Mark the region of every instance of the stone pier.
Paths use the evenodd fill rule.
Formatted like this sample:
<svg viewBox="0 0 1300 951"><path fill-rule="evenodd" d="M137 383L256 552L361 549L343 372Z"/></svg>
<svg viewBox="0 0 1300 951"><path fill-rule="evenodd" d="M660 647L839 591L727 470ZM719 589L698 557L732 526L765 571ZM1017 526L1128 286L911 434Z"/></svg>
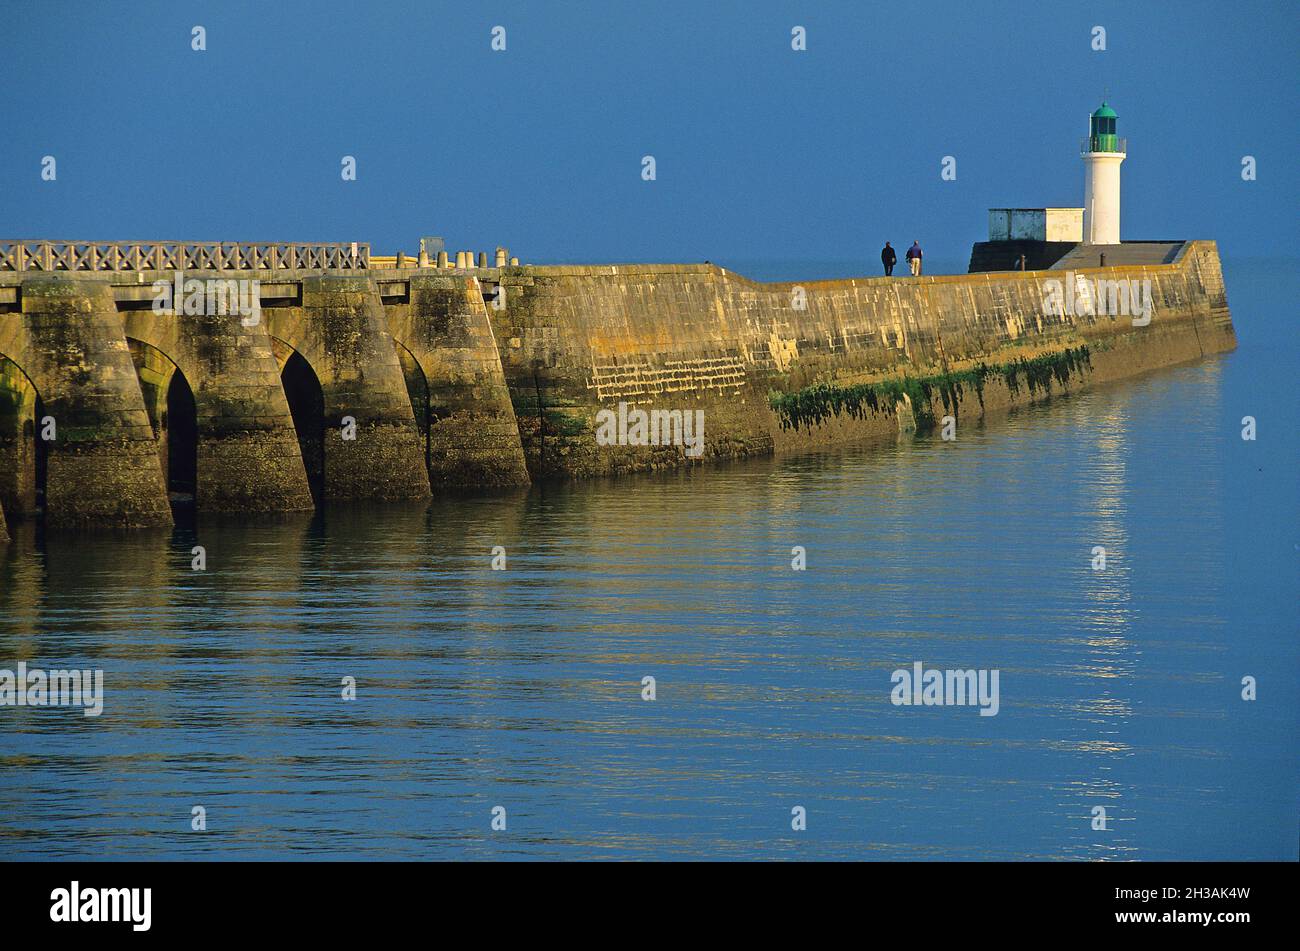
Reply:
<svg viewBox="0 0 1300 951"><path fill-rule="evenodd" d="M283 344L280 363L283 367L290 349L305 359L319 382L323 403L323 498L331 500L379 500L424 499L431 496L425 460L425 445L417 426L403 373L375 281L365 276L324 275L301 278L301 306L269 306L262 309L269 333Z"/></svg>
<svg viewBox="0 0 1300 951"><path fill-rule="evenodd" d="M35 420L35 439L43 439L46 449L45 515L47 526L96 522L129 526L168 525L172 520L164 479L159 464L154 434L143 402L139 381L123 333L111 284L102 280L42 276L30 278L22 283L21 313L0 313L0 352L23 370L41 400L43 416Z"/></svg>
<svg viewBox="0 0 1300 951"><path fill-rule="evenodd" d="M160 421L165 418L167 393L174 373L180 372L194 394L197 440L196 506L203 511L283 511L310 510L313 506L293 422L283 390L270 336L261 317L244 318L240 314L190 315L155 311L151 308L124 311L123 323L142 381L158 377L143 389L155 397L145 401L161 441L167 437ZM160 449L165 469L166 451L164 442Z"/></svg>
<svg viewBox="0 0 1300 951"><path fill-rule="evenodd" d="M463 250L431 267L374 266L365 245L122 244L0 241L0 534L14 533L15 522L43 510L47 524L168 525L168 487L206 512L310 510L315 495L324 500L420 500L438 490L523 485L534 479L617 475L931 429L947 415L965 425L991 413L1144 371L1230 351L1236 344L1216 245L1209 241L1179 242L1155 261L1035 271L762 284L714 265L498 266L510 251L498 247L495 267ZM207 282L241 281L255 287L261 316L206 306L193 315L154 306L155 290L181 275ZM1062 282L1100 295L1141 288L1152 306L1148 316L1057 306L1047 291ZM611 440L601 421L631 412L658 414L660 438ZM702 444L668 438L689 419L704 427Z"/></svg>
<svg viewBox="0 0 1300 951"><path fill-rule="evenodd" d="M388 324L406 359L417 367L415 381L407 384L413 394L423 385L428 393L428 464L434 486L460 487L526 485L529 480L510 397L479 281L472 276L411 276L408 301L386 304Z"/></svg>
<svg viewBox="0 0 1300 951"><path fill-rule="evenodd" d="M712 265L543 266L502 269L498 279L507 292L503 309L488 308L515 406L530 474L536 479L586 477L691 465L697 461L780 452L899 433L901 415L925 430L948 414L968 421L998 407L1024 405L1062 392L1232 350L1236 345L1216 247L1212 241L1183 242L1168 263L1077 270L1068 278L1150 289L1152 310L1148 324L1126 314L1059 313L1045 305L1050 285L1068 280L1064 271L865 278L764 284ZM702 413L706 429L702 454L694 458L670 440L610 445L597 442L597 416L622 404L645 412Z"/></svg>

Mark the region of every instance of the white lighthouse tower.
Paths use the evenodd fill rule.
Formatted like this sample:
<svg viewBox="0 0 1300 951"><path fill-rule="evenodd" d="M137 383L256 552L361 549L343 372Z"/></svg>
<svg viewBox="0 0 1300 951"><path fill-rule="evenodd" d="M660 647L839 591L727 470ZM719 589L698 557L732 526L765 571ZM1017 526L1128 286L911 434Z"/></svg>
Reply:
<svg viewBox="0 0 1300 951"><path fill-rule="evenodd" d="M1081 147L1081 156L1085 164L1085 179L1083 225L1083 242L1089 244L1120 244L1120 166L1126 157L1126 140L1116 138L1116 113L1104 102L1090 117L1090 134Z"/></svg>

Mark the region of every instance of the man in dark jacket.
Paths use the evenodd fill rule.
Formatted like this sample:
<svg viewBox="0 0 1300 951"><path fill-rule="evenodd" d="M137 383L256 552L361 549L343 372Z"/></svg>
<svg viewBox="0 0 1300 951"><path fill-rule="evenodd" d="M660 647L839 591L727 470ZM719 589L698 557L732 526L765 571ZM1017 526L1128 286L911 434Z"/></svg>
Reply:
<svg viewBox="0 0 1300 951"><path fill-rule="evenodd" d="M885 276L892 276L892 271L897 259L895 251L887 241L881 253L881 257L884 268Z"/></svg>

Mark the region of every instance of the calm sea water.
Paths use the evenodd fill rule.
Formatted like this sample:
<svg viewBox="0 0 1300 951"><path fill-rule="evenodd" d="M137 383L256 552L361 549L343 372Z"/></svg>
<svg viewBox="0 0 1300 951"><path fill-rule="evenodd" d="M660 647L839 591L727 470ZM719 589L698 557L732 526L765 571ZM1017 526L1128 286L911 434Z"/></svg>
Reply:
<svg viewBox="0 0 1300 951"><path fill-rule="evenodd" d="M936 439L499 495L438 500L428 507L334 508L312 519L205 520L164 533L46 535L24 525L0 560L0 667L102 667L106 708L98 719L68 709L0 708L0 856L11 858L436 858L1295 859L1297 855L1297 571L1296 262L1251 262L1226 268L1240 351L1020 411L947 444ZM894 707L890 672L912 665L1000 670L1000 713L982 718L974 707ZM208 571L190 571L192 545L207 547ZM1258 418L1258 440L1240 439L1242 416ZM790 570L793 545L807 548L807 571ZM206 808L207 832L190 831L192 808ZM1258 678L1258 700L1240 699L1245 675ZM489 570L495 545L507 549L507 571ZM791 830L792 807L806 807L807 831ZM1107 570L1091 570L1093 546L1106 546ZM656 677L657 700L641 700L642 677ZM340 681L355 676L357 700L342 701ZM490 829L495 805L506 807L507 830ZM1091 828L1097 805L1109 812L1108 830Z"/></svg>

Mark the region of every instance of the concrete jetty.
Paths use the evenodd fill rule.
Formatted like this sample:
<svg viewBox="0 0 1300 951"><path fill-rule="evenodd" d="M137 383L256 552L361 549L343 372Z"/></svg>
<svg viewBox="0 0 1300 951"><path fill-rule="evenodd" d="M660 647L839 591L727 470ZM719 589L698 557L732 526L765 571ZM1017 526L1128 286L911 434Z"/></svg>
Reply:
<svg viewBox="0 0 1300 951"><path fill-rule="evenodd" d="M444 251L401 260L372 258L365 244L305 245L0 241L0 532L41 510L48 525L167 525L171 499L190 495L199 511L295 511L326 500L418 500L448 489L482 488L673 467L927 429L950 415L961 426L990 412L1236 347L1217 249L1212 241L1176 242L1152 263L932 276L762 284L715 265L519 266L503 246L493 254L457 251L454 268ZM698 455L670 430L612 441L602 437L601 419L637 419L638 409L676 427L683 413L702 413L703 436ZM1129 302L1150 301L1147 314L1113 311L1120 288Z"/></svg>

